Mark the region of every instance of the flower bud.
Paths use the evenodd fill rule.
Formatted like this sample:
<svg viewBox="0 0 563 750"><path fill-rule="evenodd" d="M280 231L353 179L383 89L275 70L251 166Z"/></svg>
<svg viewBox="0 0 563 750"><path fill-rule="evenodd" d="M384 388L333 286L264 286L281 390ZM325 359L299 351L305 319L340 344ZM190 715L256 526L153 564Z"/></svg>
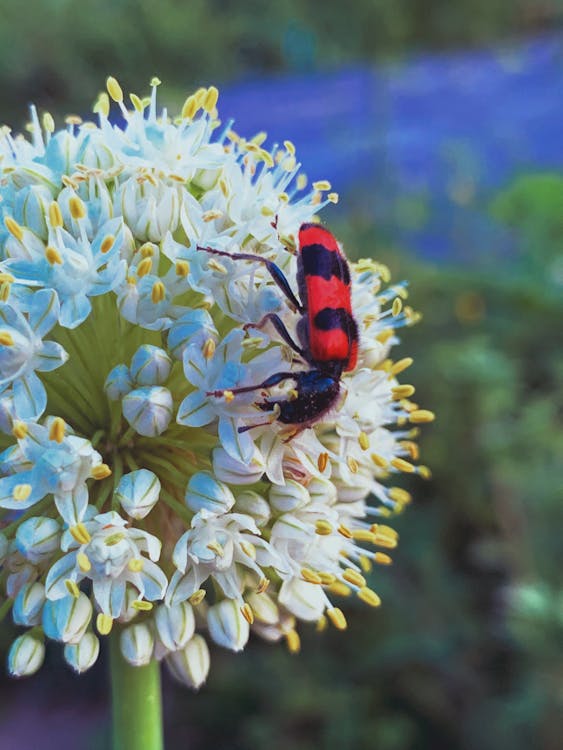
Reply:
<svg viewBox="0 0 563 750"><path fill-rule="evenodd" d="M15 624L27 627L31 627L40 624L41 620L41 613L45 600L45 588L43 584L38 582L24 584L15 598L12 613L13 620Z"/></svg>
<svg viewBox="0 0 563 750"><path fill-rule="evenodd" d="M287 480L285 485L272 485L270 490L269 497L271 507L280 512L288 512L306 505L310 500L310 496L308 491L304 486L293 480Z"/></svg>
<svg viewBox="0 0 563 750"><path fill-rule="evenodd" d="M192 511L197 512L203 509L218 515L226 513L233 507L235 500L231 491L224 483L217 481L209 472L198 472L192 476L188 484L185 497L185 501L187 505Z"/></svg>
<svg viewBox="0 0 563 750"><path fill-rule="evenodd" d="M260 451L256 448L254 452L254 456L247 462L241 462L227 453L223 447L218 447L213 450L213 468L215 476L220 480L225 482L239 485L250 484L254 484L260 480L265 471L265 464Z"/></svg>
<svg viewBox="0 0 563 750"><path fill-rule="evenodd" d="M125 660L133 666L143 666L148 664L152 659L154 647L154 637L148 625L144 624L133 624L122 631L120 638L120 645L122 654Z"/></svg>
<svg viewBox="0 0 563 750"><path fill-rule="evenodd" d="M201 635L196 634L182 649L171 653L165 659L167 665L172 675L180 682L193 689L199 689L206 679L209 671L210 663L209 649L205 640Z"/></svg>
<svg viewBox="0 0 563 750"><path fill-rule="evenodd" d="M93 632L86 632L77 644L67 644L64 648L64 657L66 661L73 670L79 674L84 672L93 666L99 656L100 646L99 640Z"/></svg>
<svg viewBox="0 0 563 750"><path fill-rule="evenodd" d="M146 469L140 469L124 475L121 479L116 490L116 496L124 511L130 516L135 519L141 519L148 515L158 500L161 488L161 484L158 478L153 472Z"/></svg>
<svg viewBox="0 0 563 750"><path fill-rule="evenodd" d="M145 344L138 349L131 360L130 373L135 383L142 386L161 385L168 379L172 365L172 361L166 352L161 348L151 345Z"/></svg>
<svg viewBox="0 0 563 750"><path fill-rule="evenodd" d="M239 602L232 599L223 599L222 601L209 608L207 615L207 621L209 632L213 640L219 645L236 652L243 650L249 638L249 624L242 614Z"/></svg>
<svg viewBox="0 0 563 750"><path fill-rule="evenodd" d="M266 593L259 593L253 592L246 596L246 600L251 607L255 618L255 622L270 625L274 625L279 622L280 617L279 608L273 599Z"/></svg>
<svg viewBox="0 0 563 750"><path fill-rule="evenodd" d="M45 646L40 640L28 634L24 634L19 637L13 642L8 655L8 668L11 674L16 677L30 676L36 672L43 664L45 653Z"/></svg>
<svg viewBox="0 0 563 750"><path fill-rule="evenodd" d="M91 620L93 609L89 598L81 591L78 596L68 595L55 601L47 600L43 609L42 623L44 632L49 638L66 643L78 643L83 636Z"/></svg>
<svg viewBox="0 0 563 750"><path fill-rule="evenodd" d="M210 314L205 309L194 309L187 312L174 322L169 331L168 336L168 348L174 358L181 361L185 350L189 344L194 344L201 348L208 339L215 340L218 334Z"/></svg>
<svg viewBox="0 0 563 750"><path fill-rule="evenodd" d="M300 619L307 621L315 621L319 619L323 613L326 607L326 595L323 590L322 586L295 578L284 581L279 592L278 601L290 612Z"/></svg>
<svg viewBox="0 0 563 750"><path fill-rule="evenodd" d="M110 400L120 400L134 388L134 385L128 368L123 363L113 368L108 375L104 384L104 389L107 395Z"/></svg>
<svg viewBox="0 0 563 750"><path fill-rule="evenodd" d="M183 602L173 606L167 606L163 604L157 607L155 615L155 622L158 636L163 645L170 651L175 651L184 647L193 635L195 628L195 620L192 606L187 602Z"/></svg>
<svg viewBox="0 0 563 750"><path fill-rule="evenodd" d="M27 186L23 188L16 193L14 205L14 217L19 223L29 229L38 237L44 241L48 239L48 230L46 220L49 205L53 199L53 197L49 189L45 186L36 184Z"/></svg>
<svg viewBox="0 0 563 750"><path fill-rule="evenodd" d="M237 495L234 508L235 512L251 516L255 521L258 527L265 526L269 520L271 515L269 506L266 500L261 496L255 492L251 491L246 491Z"/></svg>
<svg viewBox="0 0 563 750"><path fill-rule="evenodd" d="M17 530L15 539L16 547L21 554L32 563L37 564L49 558L59 550L60 540L60 527L58 522L54 519L47 517L32 517L21 524Z"/></svg>
<svg viewBox="0 0 563 750"><path fill-rule="evenodd" d="M325 505L333 505L337 499L337 493L334 484L328 479L324 477L313 477L307 487L312 503L319 502Z"/></svg>
<svg viewBox="0 0 563 750"><path fill-rule="evenodd" d="M160 386L136 388L123 398L122 405L123 415L130 425L141 435L148 437L156 437L166 430L172 417L173 409L173 400L169 390Z"/></svg>

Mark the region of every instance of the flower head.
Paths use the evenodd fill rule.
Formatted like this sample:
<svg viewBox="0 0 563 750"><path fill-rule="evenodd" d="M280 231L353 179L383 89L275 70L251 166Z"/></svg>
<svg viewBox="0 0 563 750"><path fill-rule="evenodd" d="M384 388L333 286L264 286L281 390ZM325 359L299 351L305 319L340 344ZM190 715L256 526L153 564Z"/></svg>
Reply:
<svg viewBox="0 0 563 750"><path fill-rule="evenodd" d="M111 79L95 105L96 120L55 130L48 115L43 126L32 108L31 142L3 130L0 145L0 502L3 529L0 544L5 596L17 625L34 631L18 636L9 653L9 668L16 676L34 673L44 660L44 637L63 642L66 662L79 673L96 662L102 639L118 628L122 653L133 666L163 658L176 678L196 689L206 680L210 662L209 640L234 651L243 649L251 633L273 641L285 638L291 653L299 649L298 622L330 622L340 630L347 626L338 598L353 593L371 607L381 603L368 578L373 563L388 564L398 536L386 521L409 502L410 495L392 481L400 473L429 473L417 464L416 426L434 417L410 400L415 388L397 381L411 360L391 357L398 327L416 322L403 285L389 286L388 270L371 259L350 264L351 306L358 332L358 356L350 368L318 364L313 357L302 280L298 281L299 230L337 197L325 180L308 186L291 143L266 148L263 136L243 138L218 121L216 88L201 89L187 99L176 120L156 106L156 82L147 101L132 95L133 109L127 109L117 81ZM110 123L110 96L123 114L122 129Z"/></svg>

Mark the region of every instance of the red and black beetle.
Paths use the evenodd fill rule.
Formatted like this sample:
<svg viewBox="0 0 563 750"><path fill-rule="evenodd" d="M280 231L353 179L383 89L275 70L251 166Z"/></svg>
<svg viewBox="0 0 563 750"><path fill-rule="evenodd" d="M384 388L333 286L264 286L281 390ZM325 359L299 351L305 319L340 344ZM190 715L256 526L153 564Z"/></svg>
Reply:
<svg viewBox="0 0 563 750"><path fill-rule="evenodd" d="M288 371L275 373L259 384L232 389L233 394L271 388L285 380L294 380L294 399L266 399L256 404L263 411L278 411L277 418L280 422L305 428L311 426L326 414L338 401L342 372L355 370L358 353L358 329L351 307L351 289L349 266L333 235L321 225L314 223L303 223L299 230L299 247L297 259L297 280L299 291L298 300L281 269L274 263L258 255L243 253L230 253L202 247L197 249L228 257L234 260L249 260L265 264L274 281L301 317L296 327L299 344L294 341L278 314L270 313L257 323L247 324L246 328L262 328L269 320L286 343L310 366L310 370L294 372ZM208 394L218 397L224 396L224 391L213 391ZM252 429L253 425L238 430Z"/></svg>

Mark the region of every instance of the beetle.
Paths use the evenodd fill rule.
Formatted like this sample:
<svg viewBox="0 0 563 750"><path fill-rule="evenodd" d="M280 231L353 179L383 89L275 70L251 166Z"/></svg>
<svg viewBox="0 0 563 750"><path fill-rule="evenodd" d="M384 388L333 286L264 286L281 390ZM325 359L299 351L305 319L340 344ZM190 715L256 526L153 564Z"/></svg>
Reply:
<svg viewBox="0 0 563 750"><path fill-rule="evenodd" d="M237 394L271 388L286 380L294 380L295 386L290 399L267 398L256 404L262 411L274 411L279 422L298 427L298 432L313 425L332 409L338 400L341 387L340 381L343 372L353 371L357 365L359 335L351 304L351 282L348 262L330 231L316 223L304 223L300 226L297 269L298 296L296 296L283 272L274 262L260 256L248 253L232 253L199 246L199 250L237 260L246 260L263 263L292 308L301 315L296 328L298 344L294 339L277 313L268 313L259 322L246 324L245 328L262 328L268 321L272 324L284 342L310 366L310 370L277 372L258 384L231 389L231 394ZM208 396L223 397L225 390L209 391ZM239 428L240 433L260 425L256 424Z"/></svg>

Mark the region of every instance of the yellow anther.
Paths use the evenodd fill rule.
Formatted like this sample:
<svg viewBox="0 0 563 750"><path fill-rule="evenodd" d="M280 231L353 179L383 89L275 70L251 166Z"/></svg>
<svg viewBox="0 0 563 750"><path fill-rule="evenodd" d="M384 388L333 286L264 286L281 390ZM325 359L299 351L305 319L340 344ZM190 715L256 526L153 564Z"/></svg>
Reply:
<svg viewBox="0 0 563 750"><path fill-rule="evenodd" d="M315 526L315 530L317 534L322 536L325 535L330 535L333 531L333 527L328 521L324 520L317 520Z"/></svg>
<svg viewBox="0 0 563 750"><path fill-rule="evenodd" d="M0 283L0 300L3 302L7 302L10 296L11 289L11 285L6 282L2 282L4 283Z"/></svg>
<svg viewBox="0 0 563 750"><path fill-rule="evenodd" d="M153 261L151 257L145 257L139 264L137 268L137 275L141 278L151 273L153 264Z"/></svg>
<svg viewBox="0 0 563 750"><path fill-rule="evenodd" d="M353 585L359 587L366 587L366 581L364 577L358 572L352 568L348 568L343 572L342 576L344 580Z"/></svg>
<svg viewBox="0 0 563 750"><path fill-rule="evenodd" d="M262 578L259 582L258 586L256 589L256 593L259 594L264 593L267 589L269 587L270 581L268 578Z"/></svg>
<svg viewBox="0 0 563 750"><path fill-rule="evenodd" d="M289 201L289 197L287 193L285 192L281 192L278 196L278 197L281 202L288 203Z"/></svg>
<svg viewBox="0 0 563 750"><path fill-rule="evenodd" d="M98 613L96 620L96 627L101 636L109 635L112 629L113 623L113 618L109 615L102 613Z"/></svg>
<svg viewBox="0 0 563 750"><path fill-rule="evenodd" d="M151 611L153 608L153 603L148 601L142 600L133 601L131 606L138 611Z"/></svg>
<svg viewBox="0 0 563 750"><path fill-rule="evenodd" d="M116 532L109 535L105 538L104 542L106 546L115 546L126 538L126 534L123 532Z"/></svg>
<svg viewBox="0 0 563 750"><path fill-rule="evenodd" d="M385 535L393 539L398 540L399 536L398 532L393 528L389 526L382 524L373 524L371 528L374 533L379 534Z"/></svg>
<svg viewBox="0 0 563 750"><path fill-rule="evenodd" d="M321 617L317 620L316 627L316 632L322 632L326 629L328 625L328 621L326 617L327 616L321 615Z"/></svg>
<svg viewBox="0 0 563 750"><path fill-rule="evenodd" d="M110 103L108 95L105 91L99 94L97 99L93 107L93 112L98 113L105 117L109 116L110 107Z"/></svg>
<svg viewBox="0 0 563 750"><path fill-rule="evenodd" d="M342 611L338 608L329 608L326 612L327 615L334 627L339 630L344 630L347 628L347 624L346 619Z"/></svg>
<svg viewBox="0 0 563 750"><path fill-rule="evenodd" d="M325 180L322 180L314 182L313 183L312 185L315 190L320 191L327 191L331 189L331 184L329 181Z"/></svg>
<svg viewBox="0 0 563 750"><path fill-rule="evenodd" d="M300 638L296 630L292 629L285 633L285 636L288 649L291 654L298 654L301 648L301 643Z"/></svg>
<svg viewBox="0 0 563 750"><path fill-rule="evenodd" d="M391 487L388 491L389 498L394 501L402 505L406 505L412 501L412 497L410 493L402 488L396 487Z"/></svg>
<svg viewBox="0 0 563 750"><path fill-rule="evenodd" d="M0 284L10 284L14 282L15 278L11 274L4 272L0 272Z"/></svg>
<svg viewBox="0 0 563 750"><path fill-rule="evenodd" d="M109 96L117 103L123 103L123 92L121 87L118 82L114 77L111 76L106 79L106 85Z"/></svg>
<svg viewBox="0 0 563 750"><path fill-rule="evenodd" d="M83 219L86 215L86 208L84 203L78 196L74 195L69 200L69 208L71 215L73 219L78 220Z"/></svg>
<svg viewBox="0 0 563 750"><path fill-rule="evenodd" d="M21 484L17 484L13 489L12 494L13 500L18 502L22 502L26 501L29 497L32 491L32 485L27 483L23 483Z"/></svg>
<svg viewBox="0 0 563 750"><path fill-rule="evenodd" d="M141 572L144 566L144 562L142 558L133 558L129 560L127 565L128 569L132 572Z"/></svg>
<svg viewBox="0 0 563 750"><path fill-rule="evenodd" d="M353 540L358 541L370 543L374 543L375 535L371 530L365 529L355 529L353 532Z"/></svg>
<svg viewBox="0 0 563 750"><path fill-rule="evenodd" d="M360 600L372 607L377 607L381 605L381 599L374 591L367 587L363 587L358 591L357 595Z"/></svg>
<svg viewBox="0 0 563 750"><path fill-rule="evenodd" d="M228 274L226 267L220 262L213 258L210 258L207 263L208 268L212 270L216 271L224 275Z"/></svg>
<svg viewBox="0 0 563 750"><path fill-rule="evenodd" d="M78 566L82 572L86 573L90 571L92 566L90 561L87 555L83 552L79 552L76 557L76 559Z"/></svg>
<svg viewBox="0 0 563 750"><path fill-rule="evenodd" d="M400 297L396 297L393 301L392 306L392 313L393 317L397 317L401 312L403 308L403 303Z"/></svg>
<svg viewBox="0 0 563 750"><path fill-rule="evenodd" d="M372 564L370 559L365 555L361 555L359 558L359 562L361 567L364 572L365 573L369 573L372 569Z"/></svg>
<svg viewBox="0 0 563 750"><path fill-rule="evenodd" d="M204 599L206 595L206 591L202 589L199 589L187 599L194 606L199 605Z"/></svg>
<svg viewBox="0 0 563 750"><path fill-rule="evenodd" d="M435 415L432 411L428 410L420 409L416 409L410 413L408 418L411 423L418 424L427 423L431 422L435 420Z"/></svg>
<svg viewBox="0 0 563 750"><path fill-rule="evenodd" d="M23 422L19 420L14 420L12 428L12 433L15 438L19 440L25 438L28 433L28 429L27 425Z"/></svg>
<svg viewBox="0 0 563 750"><path fill-rule="evenodd" d="M55 129L55 122L50 112L45 112L42 118L42 122L44 130L49 133L53 133Z"/></svg>
<svg viewBox="0 0 563 750"><path fill-rule="evenodd" d="M150 86L153 87L158 87L162 82L157 76L153 76L150 81Z"/></svg>
<svg viewBox="0 0 563 750"><path fill-rule="evenodd" d="M411 366L414 360L410 357L406 357L396 362L391 366L390 371L391 376L395 376L406 369Z"/></svg>
<svg viewBox="0 0 563 750"><path fill-rule="evenodd" d="M207 89L203 87L199 87L196 91L193 96L194 96L198 104L198 108L202 108L206 97L207 95Z"/></svg>
<svg viewBox="0 0 563 750"><path fill-rule="evenodd" d="M391 460L391 466L400 471L408 473L412 473L416 471L416 467L411 463L401 458L398 457Z"/></svg>
<svg viewBox="0 0 563 750"><path fill-rule="evenodd" d="M209 222L222 217L224 213L218 209L211 209L202 213L202 218L204 222Z"/></svg>
<svg viewBox="0 0 563 750"><path fill-rule="evenodd" d="M245 554L253 560L255 560L257 555L256 548L251 542L243 541L240 543L240 547Z"/></svg>
<svg viewBox="0 0 563 750"><path fill-rule="evenodd" d="M84 545L88 544L91 540L91 536L88 531L85 525L81 521L79 523L69 528L69 531L72 536L79 544Z"/></svg>
<svg viewBox="0 0 563 750"><path fill-rule="evenodd" d="M285 159L284 159L282 163L282 167L285 171L290 172L294 170L296 165L296 161L295 157L291 156L289 156Z"/></svg>
<svg viewBox="0 0 563 750"><path fill-rule="evenodd" d="M251 625L253 624L254 620L254 613L251 607L247 602L240 609L240 610L245 620Z"/></svg>
<svg viewBox="0 0 563 750"><path fill-rule="evenodd" d="M49 213L49 222L53 228L58 228L63 226L63 217L59 205L56 201L52 201L49 206L48 215Z"/></svg>
<svg viewBox="0 0 563 750"><path fill-rule="evenodd" d="M322 571L318 573L321 580L321 584L326 586L330 586L334 584L337 580L335 575L326 571Z"/></svg>
<svg viewBox="0 0 563 750"><path fill-rule="evenodd" d="M363 431L359 433L358 440L360 446L363 451L368 450L370 446L370 443L368 435Z"/></svg>
<svg viewBox="0 0 563 750"><path fill-rule="evenodd" d="M215 553L217 556L222 557L224 556L224 550L222 546L217 540L211 542L206 545L208 549Z"/></svg>
<svg viewBox="0 0 563 750"><path fill-rule="evenodd" d="M224 400L228 403L232 402L234 400L235 396L232 390L226 389L227 390L223 391L223 396Z"/></svg>
<svg viewBox="0 0 563 750"><path fill-rule="evenodd" d="M304 580L310 583L317 584L321 584L322 580L319 574L312 570L308 568L301 568L301 575Z"/></svg>
<svg viewBox="0 0 563 750"><path fill-rule="evenodd" d="M64 439L66 425L63 419L59 417L57 417L52 420L49 431L49 439L57 442L58 443L62 443Z"/></svg>
<svg viewBox="0 0 563 750"><path fill-rule="evenodd" d="M329 586L329 591L333 594L337 596L341 596L345 597L350 596L351 590L344 582L336 581Z"/></svg>
<svg viewBox="0 0 563 750"><path fill-rule="evenodd" d="M68 591L74 598L78 598L80 594L80 590L76 582L70 579L65 580L65 585Z"/></svg>
<svg viewBox="0 0 563 750"><path fill-rule="evenodd" d="M376 534L375 537L374 544L381 547L388 549L396 549L398 542L397 540L385 535Z"/></svg>
<svg viewBox="0 0 563 750"><path fill-rule="evenodd" d="M394 330L392 329L386 329L375 336L376 340L381 343L384 344L394 335Z"/></svg>
<svg viewBox="0 0 563 750"><path fill-rule="evenodd" d="M359 469L359 464L357 460L353 457L352 456L348 456L346 460L347 465L350 470L353 474L357 473Z"/></svg>
<svg viewBox="0 0 563 750"><path fill-rule="evenodd" d="M388 555L382 552L376 552L373 558L376 563L383 565L392 565L392 558Z"/></svg>
<svg viewBox="0 0 563 750"><path fill-rule="evenodd" d="M288 400L290 401L294 401L298 399L299 397L299 392L295 389L293 388L288 390Z"/></svg>
<svg viewBox="0 0 563 750"><path fill-rule="evenodd" d="M113 246L116 238L112 235L107 235L102 242L100 247L101 253L105 254L110 251Z"/></svg>
<svg viewBox="0 0 563 750"><path fill-rule="evenodd" d="M112 475L112 471L108 465L104 463L102 463L92 468L90 476L96 480L102 480Z"/></svg>
<svg viewBox="0 0 563 750"><path fill-rule="evenodd" d="M419 446L414 442L407 440L402 440L398 442L400 446L407 450L412 460L417 461L420 455Z"/></svg>
<svg viewBox="0 0 563 750"><path fill-rule="evenodd" d="M328 453L324 452L319 454L317 461L317 465L320 472L323 474L328 464L329 458L329 457Z"/></svg>
<svg viewBox="0 0 563 750"><path fill-rule="evenodd" d="M218 101L219 93L218 89L214 86L211 86L207 91L203 104L203 109L208 113L212 113L215 109Z"/></svg>
<svg viewBox="0 0 563 750"><path fill-rule="evenodd" d="M7 331L0 331L0 345L10 347L14 345L14 340L12 335Z"/></svg>
<svg viewBox="0 0 563 750"><path fill-rule="evenodd" d="M332 192L327 195L327 199L330 203L337 204L339 201L339 194L336 192Z"/></svg>
<svg viewBox="0 0 563 750"><path fill-rule="evenodd" d="M352 539L353 538L353 534L351 530L346 526L344 524L340 524L337 530L341 535L348 539Z"/></svg>
<svg viewBox="0 0 563 750"><path fill-rule="evenodd" d="M392 388L393 399L410 398L415 392L415 387L409 384L404 384Z"/></svg>
<svg viewBox="0 0 563 750"><path fill-rule="evenodd" d="M378 454L372 453L370 457L373 463L378 467L383 469L387 468L389 463L388 460Z"/></svg>
<svg viewBox="0 0 563 750"><path fill-rule="evenodd" d="M156 281L153 286L151 292L151 299L154 304L161 302L165 299L166 293L165 287L162 281Z"/></svg>
<svg viewBox="0 0 563 750"><path fill-rule="evenodd" d="M216 348L216 343L212 338L208 338L203 346L202 352L205 358L205 359L209 360L214 356Z"/></svg>
<svg viewBox="0 0 563 750"><path fill-rule="evenodd" d="M130 92L129 97L131 102L134 108L137 112L142 112L144 108L144 106L142 100L135 94Z"/></svg>
<svg viewBox="0 0 563 750"><path fill-rule="evenodd" d="M283 145L289 154L294 155L295 155L296 151L294 144L290 141L289 140L285 140Z"/></svg>
<svg viewBox="0 0 563 750"><path fill-rule="evenodd" d="M155 252L152 244L148 242L144 244L138 249L140 254L143 259L150 258L154 257Z"/></svg>
<svg viewBox="0 0 563 750"><path fill-rule="evenodd" d="M21 242L24 236L23 230L19 223L11 217L7 216L4 219L4 223L7 229L12 236L16 239Z"/></svg>
<svg viewBox="0 0 563 750"><path fill-rule="evenodd" d="M274 166L274 161L270 153L263 149L260 149L259 154L258 152L258 157L262 159L268 168L270 168Z"/></svg>
<svg viewBox="0 0 563 750"><path fill-rule="evenodd" d="M307 185L307 176L304 174L300 174L297 179L297 183L296 185L298 190L303 190Z"/></svg>
<svg viewBox="0 0 563 750"><path fill-rule="evenodd" d="M175 264L175 271L177 276L186 278L190 272L190 265L188 261L182 260L178 260Z"/></svg>
<svg viewBox="0 0 563 750"><path fill-rule="evenodd" d="M61 264L63 263L63 259L56 247L51 246L47 246L45 252L45 256L50 265Z"/></svg>
<svg viewBox="0 0 563 750"><path fill-rule="evenodd" d="M199 109L199 105L195 96L191 95L186 99L184 103L181 111L181 115L182 119L186 119L191 120Z"/></svg>
<svg viewBox="0 0 563 750"><path fill-rule="evenodd" d="M420 465L418 468L418 472L421 477L428 480L432 478L432 473L429 467L425 465Z"/></svg>
<svg viewBox="0 0 563 750"><path fill-rule="evenodd" d="M65 120L65 124L72 125L79 125L83 122L82 118L78 115L72 114L70 114L65 117L64 122Z"/></svg>

